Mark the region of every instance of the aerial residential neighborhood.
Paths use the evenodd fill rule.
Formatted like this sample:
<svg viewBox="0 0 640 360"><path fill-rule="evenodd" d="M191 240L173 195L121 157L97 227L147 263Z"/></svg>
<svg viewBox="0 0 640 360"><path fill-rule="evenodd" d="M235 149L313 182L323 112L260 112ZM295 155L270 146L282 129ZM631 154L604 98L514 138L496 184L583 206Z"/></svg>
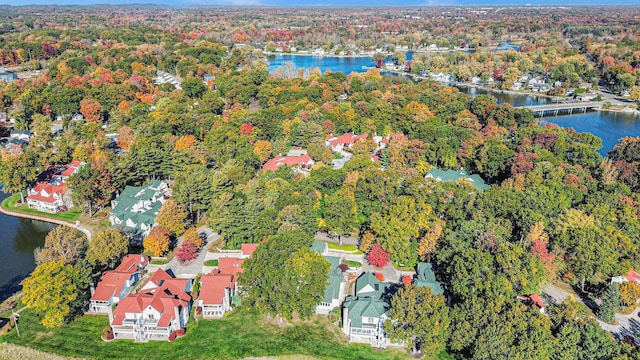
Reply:
<svg viewBox="0 0 640 360"><path fill-rule="evenodd" d="M640 237L640 7L631 1L526 2L522 0L367 3L307 0L134 1L106 0L0 0L0 359L372 359L566 359L640 360Z"/></svg>

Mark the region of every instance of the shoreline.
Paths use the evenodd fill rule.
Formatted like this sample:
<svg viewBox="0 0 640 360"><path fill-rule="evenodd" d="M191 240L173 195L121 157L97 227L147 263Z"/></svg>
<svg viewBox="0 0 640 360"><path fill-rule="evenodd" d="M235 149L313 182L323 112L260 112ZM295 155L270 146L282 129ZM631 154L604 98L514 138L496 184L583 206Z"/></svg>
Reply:
<svg viewBox="0 0 640 360"><path fill-rule="evenodd" d="M10 210L6 209L0 204L0 212L5 215L14 217L40 221L46 222L58 225L66 226L74 228L84 233L87 237L87 241L90 241L92 236L91 231L78 222L78 224L70 222L63 220L51 218L46 216L31 214L23 212Z"/></svg>

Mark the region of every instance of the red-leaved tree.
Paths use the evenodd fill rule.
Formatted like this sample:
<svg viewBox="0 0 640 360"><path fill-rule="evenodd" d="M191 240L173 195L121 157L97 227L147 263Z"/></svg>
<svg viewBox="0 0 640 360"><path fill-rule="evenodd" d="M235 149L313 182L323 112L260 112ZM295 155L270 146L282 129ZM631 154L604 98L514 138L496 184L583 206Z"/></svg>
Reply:
<svg viewBox="0 0 640 360"><path fill-rule="evenodd" d="M390 257L389 253L382 248L378 243L375 243L367 256L367 259L371 265L378 267L385 267L389 263Z"/></svg>
<svg viewBox="0 0 640 360"><path fill-rule="evenodd" d="M403 277L402 275L401 282L406 286L407 286L413 283L413 277L409 275L404 275Z"/></svg>
<svg viewBox="0 0 640 360"><path fill-rule="evenodd" d="M175 255L178 260L182 263L184 263L193 260L197 257L197 250L192 243L188 242L184 242L176 251Z"/></svg>

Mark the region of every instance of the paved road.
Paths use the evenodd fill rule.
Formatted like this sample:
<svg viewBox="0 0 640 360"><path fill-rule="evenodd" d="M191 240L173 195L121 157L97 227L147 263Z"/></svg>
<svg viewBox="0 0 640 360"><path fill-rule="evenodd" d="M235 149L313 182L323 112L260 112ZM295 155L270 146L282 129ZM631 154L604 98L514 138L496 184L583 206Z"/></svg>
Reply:
<svg viewBox="0 0 640 360"><path fill-rule="evenodd" d="M342 156L344 156L340 159L334 159L332 160L332 164L334 167L334 169L341 169L347 161L351 160L351 159L353 155L351 153L344 151L338 151L338 153Z"/></svg>
<svg viewBox="0 0 640 360"><path fill-rule="evenodd" d="M207 250L207 246L219 238L219 234L215 233L208 227L199 227L197 231L206 233L206 242L196 260L186 265L181 265L175 257L166 265L165 270L171 269L176 277L193 277L201 272L203 264L206 258L208 252ZM183 236L178 238L177 245L178 246L182 245L183 240Z"/></svg>
<svg viewBox="0 0 640 360"><path fill-rule="evenodd" d="M334 243L338 244L340 242L339 241L338 237L332 236L330 237L327 233L318 231L314 237L317 240ZM358 245L358 238L354 237L349 237L341 236L342 244L343 245Z"/></svg>
<svg viewBox="0 0 640 360"><path fill-rule="evenodd" d="M640 332L640 319L638 315L640 311L640 308L636 308L631 314L627 315L616 313L615 318L618 324L616 325L612 325L599 320L598 322L602 328L612 333L619 339L623 339L624 336L628 335L634 338L637 345L639 343L638 339L636 335Z"/></svg>

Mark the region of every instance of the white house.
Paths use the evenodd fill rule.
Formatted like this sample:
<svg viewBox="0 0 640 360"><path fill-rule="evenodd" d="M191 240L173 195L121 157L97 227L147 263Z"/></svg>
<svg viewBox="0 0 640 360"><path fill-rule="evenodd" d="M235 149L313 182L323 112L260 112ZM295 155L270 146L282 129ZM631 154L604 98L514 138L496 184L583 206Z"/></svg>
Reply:
<svg viewBox="0 0 640 360"><path fill-rule="evenodd" d="M133 287L141 278L141 272L149 262L149 258L142 255L126 254L121 263L115 270L105 272L102 277L94 292L92 287L92 295L90 299L89 311L96 313L108 313L108 308L117 303L126 296L127 296Z"/></svg>
<svg viewBox="0 0 640 360"><path fill-rule="evenodd" d="M109 215L109 220L113 226L120 227L137 237L143 237L149 234L152 227L156 224L155 219L163 203L168 192L168 185L160 181L154 180L145 186L139 187L127 186L121 194L111 202L112 209Z"/></svg>
<svg viewBox="0 0 640 360"><path fill-rule="evenodd" d="M236 294L236 289L235 276L231 274L211 274L200 277L200 292L197 305L202 308L202 314L205 319L212 318L220 318L224 316L224 313L231 311L232 296Z"/></svg>
<svg viewBox="0 0 640 360"><path fill-rule="evenodd" d="M189 294L193 279L175 279L162 270L157 270L154 283L149 287L145 287L136 294L128 295L119 302L113 311L109 305L108 310L110 323L115 339L131 339L141 342L152 340L169 340L172 333L184 332L188 321L192 298Z"/></svg>

